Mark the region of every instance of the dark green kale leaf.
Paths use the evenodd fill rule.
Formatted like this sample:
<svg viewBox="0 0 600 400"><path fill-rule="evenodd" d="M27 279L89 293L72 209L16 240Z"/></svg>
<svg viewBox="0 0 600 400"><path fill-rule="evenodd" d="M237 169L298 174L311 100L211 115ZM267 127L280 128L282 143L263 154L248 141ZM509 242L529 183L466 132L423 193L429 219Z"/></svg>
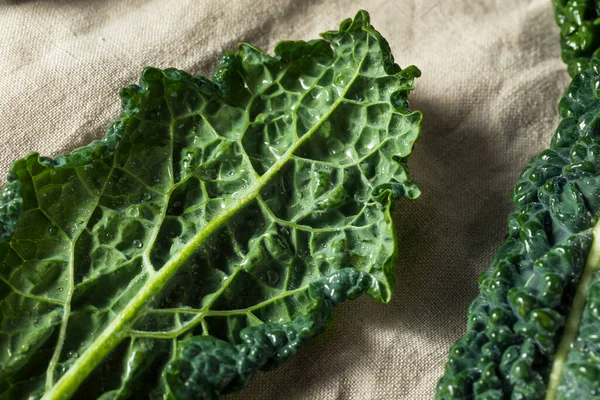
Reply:
<svg viewBox="0 0 600 400"><path fill-rule="evenodd" d="M469 307L467 333L451 348L445 374L437 384L436 399L544 399L579 400L600 398L600 232L600 49L591 57L585 70L575 76L559 105L562 120L551 142L550 148L537 155L523 170L512 194L516 210L508 217L508 237L493 259L491 267L482 274L479 281L480 294Z"/></svg>
<svg viewBox="0 0 600 400"><path fill-rule="evenodd" d="M594 52L600 45L600 0L552 0L555 8L555 12L556 20L561 29L561 44L563 61L567 63L569 74L572 76L584 71L587 67L591 57Z"/></svg>
<svg viewBox="0 0 600 400"><path fill-rule="evenodd" d="M327 326L336 304L366 292L383 303L390 300L396 247L391 209L394 199L418 197L420 191L407 177L406 161L419 134L421 113L408 110L407 97L419 72L414 66L402 70L393 60L387 41L370 25L368 13L362 11L319 40L278 43L274 58L247 44L240 44L236 53L226 54L211 81L173 69L146 68L139 83L122 90L123 113L108 131L105 138L54 160L32 154L15 162L0 197L0 399L132 399L209 399L242 388L258 371L282 363Z"/></svg>

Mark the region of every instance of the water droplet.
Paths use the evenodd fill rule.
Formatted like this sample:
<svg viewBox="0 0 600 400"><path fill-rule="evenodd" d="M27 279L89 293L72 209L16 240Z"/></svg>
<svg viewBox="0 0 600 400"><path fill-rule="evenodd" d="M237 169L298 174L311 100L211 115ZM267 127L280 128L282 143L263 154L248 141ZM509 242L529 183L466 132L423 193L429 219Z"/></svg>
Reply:
<svg viewBox="0 0 600 400"><path fill-rule="evenodd" d="M148 201L152 199L152 195L148 192L145 192L143 195L143 199L144 201Z"/></svg>
<svg viewBox="0 0 600 400"><path fill-rule="evenodd" d="M62 289L64 288L60 287L57 289L61 292L64 290Z"/></svg>
<svg viewBox="0 0 600 400"><path fill-rule="evenodd" d="M137 248L141 248L142 247L142 243L141 241L136 239L136 240L133 241L133 246Z"/></svg>
<svg viewBox="0 0 600 400"><path fill-rule="evenodd" d="M279 279L279 274L274 270L269 270L266 275L267 280L267 284L272 285L270 286L275 285L278 283Z"/></svg>
<svg viewBox="0 0 600 400"><path fill-rule="evenodd" d="M68 357L70 358L74 358L78 357L78 353L72 350L68 352Z"/></svg>
<svg viewBox="0 0 600 400"><path fill-rule="evenodd" d="M202 180L212 180L216 179L217 175L217 172L213 169L210 169L206 170L201 170L199 171L199 175Z"/></svg>
<svg viewBox="0 0 600 400"><path fill-rule="evenodd" d="M100 190L97 189L96 188L93 192L95 196L99 196L101 194Z"/></svg>

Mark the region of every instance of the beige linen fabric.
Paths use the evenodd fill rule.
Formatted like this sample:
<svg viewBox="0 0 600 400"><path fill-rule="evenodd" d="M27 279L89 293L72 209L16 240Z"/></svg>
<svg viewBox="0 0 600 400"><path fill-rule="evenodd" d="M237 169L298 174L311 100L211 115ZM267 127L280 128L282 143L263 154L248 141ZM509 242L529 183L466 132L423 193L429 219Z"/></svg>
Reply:
<svg viewBox="0 0 600 400"><path fill-rule="evenodd" d="M508 196L519 172L532 155L548 145L558 121L556 106L569 80L559 56L559 42L550 0L358 0L334 1L264 0L224 1L148 0L12 1L0 0L0 165L1 185L11 162L33 150L49 156L61 154L101 137L105 128L119 113L118 89L137 81L143 66L175 67L197 74L209 75L223 52L243 40L270 51L280 39L315 39L319 32L337 28L340 21L362 8L370 12L373 25L386 37L400 66L414 64L423 70L410 104L424 113L422 135L409 162L413 178L424 192L418 201L400 201L395 214L400 246L395 297L389 305L381 305L366 297L341 305L331 328L280 369L259 375L248 388L231 399L431 399L451 346L465 330L467 306L477 292L477 278L503 240L506 230L505 219L512 208Z"/></svg>

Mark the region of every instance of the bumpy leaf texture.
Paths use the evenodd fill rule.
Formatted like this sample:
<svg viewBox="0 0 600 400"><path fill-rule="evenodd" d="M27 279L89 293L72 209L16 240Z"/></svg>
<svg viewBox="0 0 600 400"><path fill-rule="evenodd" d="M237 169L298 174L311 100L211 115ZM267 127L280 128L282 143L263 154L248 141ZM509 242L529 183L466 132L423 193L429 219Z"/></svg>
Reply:
<svg viewBox="0 0 600 400"><path fill-rule="evenodd" d="M600 50L588 58L569 59L577 72L558 107L562 120L553 137L550 148L537 155L523 170L512 194L516 210L508 217L508 237L493 259L491 267L481 275L479 280L480 294L469 307L467 333L451 348L445 374L437 384L436 399L545 399L549 400L600 399L600 236ZM558 8L559 21L565 9ZM566 45L563 54L573 54ZM571 1L574 11L575 5L583 2Z"/></svg>
<svg viewBox="0 0 600 400"><path fill-rule="evenodd" d="M587 67L593 53L600 45L600 0L552 0L556 11L556 20L561 29L561 36L562 58L568 65L569 74L573 76L584 71Z"/></svg>
<svg viewBox="0 0 600 400"><path fill-rule="evenodd" d="M278 43L274 58L245 43L223 58L211 81L173 69L146 68L139 83L122 91L123 112L101 140L54 160L31 154L13 165L0 205L0 398L202 399L211 398L242 388L260 370L278 365L325 328L337 303L365 292L383 303L390 299L396 246L390 212L393 199L418 197L419 190L407 177L405 161L419 135L421 113L408 110L407 97L419 72L414 66L403 70L394 63L388 44L370 24L367 12L359 12L354 20L345 20L338 31L324 32L322 40Z"/></svg>

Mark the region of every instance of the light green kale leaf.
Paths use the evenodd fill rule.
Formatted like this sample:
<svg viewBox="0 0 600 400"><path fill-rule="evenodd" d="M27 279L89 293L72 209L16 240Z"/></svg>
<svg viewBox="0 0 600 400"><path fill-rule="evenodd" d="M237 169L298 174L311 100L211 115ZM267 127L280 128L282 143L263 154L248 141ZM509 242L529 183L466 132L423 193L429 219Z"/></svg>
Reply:
<svg viewBox="0 0 600 400"><path fill-rule="evenodd" d="M419 134L421 113L408 110L407 97L419 72L414 66L403 70L394 63L388 44L370 24L367 12L359 12L354 20L344 20L339 30L323 33L324 40L283 42L276 45L274 58L245 43L223 58L211 81L178 70L146 68L139 83L122 90L123 113L109 129L104 139L53 160L32 154L14 163L0 203L0 399L44 398L161 399L214 398L242 387L260 370L274 366L290 357L308 340L324 330L337 303L365 292L385 303L391 296L396 246L390 208L394 199L418 197L419 189L408 180L405 162Z"/></svg>

